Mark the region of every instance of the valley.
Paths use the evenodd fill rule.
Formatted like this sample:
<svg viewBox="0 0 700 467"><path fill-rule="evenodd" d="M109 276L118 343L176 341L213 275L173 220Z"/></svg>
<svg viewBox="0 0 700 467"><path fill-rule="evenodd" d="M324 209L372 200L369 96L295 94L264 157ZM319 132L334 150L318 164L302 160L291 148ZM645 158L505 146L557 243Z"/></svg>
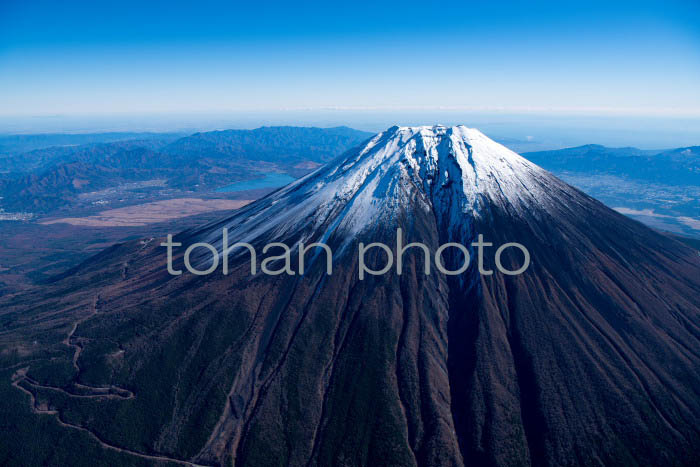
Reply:
<svg viewBox="0 0 700 467"><path fill-rule="evenodd" d="M135 238L149 237L173 233L212 220L244 205L317 168L320 164L365 139L369 134L343 127L332 129L273 127L254 130L235 130L187 135L163 134L28 135L0 138L0 206L0 295L21 289L63 272L112 244ZM58 143L73 143L54 147Z"/></svg>
<svg viewBox="0 0 700 467"><path fill-rule="evenodd" d="M44 219L39 222L42 226L62 223L79 226L103 227L142 226L195 215L207 212L238 209L252 201L248 199L241 200L190 198L174 198L166 200L134 205L102 211L96 214L83 217L55 218Z"/></svg>
<svg viewBox="0 0 700 467"><path fill-rule="evenodd" d="M560 178L622 213L654 228L690 238L700 239L700 146L667 150L641 150L634 148L607 148L596 144L558 150L523 153L524 157L551 171Z"/></svg>

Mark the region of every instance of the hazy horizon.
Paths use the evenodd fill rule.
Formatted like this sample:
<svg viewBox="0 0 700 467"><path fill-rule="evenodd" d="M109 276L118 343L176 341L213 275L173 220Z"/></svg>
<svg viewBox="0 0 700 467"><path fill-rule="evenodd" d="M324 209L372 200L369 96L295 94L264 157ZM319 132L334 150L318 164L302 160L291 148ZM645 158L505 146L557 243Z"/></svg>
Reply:
<svg viewBox="0 0 700 467"><path fill-rule="evenodd" d="M509 114L501 112L470 112L430 110L401 112L333 110L317 111L298 111L218 113L198 113L86 115L63 115L28 117L0 117L0 134L79 133L124 132L188 133L229 129L251 129L259 127L280 125L329 127L346 126L370 132L378 132L396 124L405 125L461 124L478 128L493 137L534 143L539 148L555 148L588 144L600 144L608 146L633 146L645 149L658 149L700 145L700 118L647 117L623 115L573 115L550 113L533 113Z"/></svg>

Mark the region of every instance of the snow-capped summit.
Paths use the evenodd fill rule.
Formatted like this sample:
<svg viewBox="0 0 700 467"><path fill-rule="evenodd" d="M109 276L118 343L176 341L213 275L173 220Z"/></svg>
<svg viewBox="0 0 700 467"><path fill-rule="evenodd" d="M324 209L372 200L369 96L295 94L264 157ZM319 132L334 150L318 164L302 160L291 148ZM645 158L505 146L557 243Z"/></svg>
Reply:
<svg viewBox="0 0 700 467"><path fill-rule="evenodd" d="M307 233L323 231L322 240L326 240L332 235L351 236L379 223L386 224L409 207L419 207L426 211L433 210L440 223L469 225L465 218L486 216L493 205L515 212L523 212L535 205L549 203L552 188L565 186L555 181L547 172L500 144L490 139L478 130L462 126L436 126L402 127L394 126L378 134L360 146L347 152L325 166L244 209L224 226L240 241L252 241L262 235L266 237L283 237L296 232L301 240L306 240ZM216 232L206 240L215 242Z"/></svg>

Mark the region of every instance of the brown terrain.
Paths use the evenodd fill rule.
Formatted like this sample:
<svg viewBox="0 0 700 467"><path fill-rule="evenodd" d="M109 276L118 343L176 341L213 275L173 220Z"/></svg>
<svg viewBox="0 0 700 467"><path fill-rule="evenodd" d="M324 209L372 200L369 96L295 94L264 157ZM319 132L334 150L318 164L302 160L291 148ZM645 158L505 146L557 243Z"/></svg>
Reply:
<svg viewBox="0 0 700 467"><path fill-rule="evenodd" d="M61 223L80 226L103 227L139 226L166 221L172 219L180 218L208 212L237 209L253 201L251 200L206 199L195 198L177 198L172 199L106 210L98 214L84 217L48 219L42 220L39 224L46 225Z"/></svg>

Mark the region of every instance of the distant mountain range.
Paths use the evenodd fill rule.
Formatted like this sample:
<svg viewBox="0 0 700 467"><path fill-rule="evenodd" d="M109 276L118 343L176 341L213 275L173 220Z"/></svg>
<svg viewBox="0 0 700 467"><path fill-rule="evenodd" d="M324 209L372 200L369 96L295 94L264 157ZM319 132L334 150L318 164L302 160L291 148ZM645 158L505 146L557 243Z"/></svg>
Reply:
<svg viewBox="0 0 700 467"><path fill-rule="evenodd" d="M202 157L217 159L254 160L278 163L293 164L306 161L325 162L363 140L369 138L373 134L345 127L328 128L292 127L264 127L253 130L230 130L199 133L180 139L163 148L162 152L195 158Z"/></svg>
<svg viewBox="0 0 700 467"><path fill-rule="evenodd" d="M657 183L676 185L700 185L700 146L688 147L662 151L642 150L635 148L609 148L598 145L587 145L559 150L522 153L524 157L554 172L561 171L579 172L589 174L602 174L620 176Z"/></svg>
<svg viewBox="0 0 700 467"><path fill-rule="evenodd" d="M28 211L45 213L71 204L80 193L92 192L130 182L164 179L166 187L178 190L201 191L210 190L237 181L260 177L267 172L284 172L294 176L301 176L337 155L367 139L371 134L343 127L325 129L293 127L265 127L254 130L235 130L198 133L170 142L155 138L92 144L74 147L53 147L40 149L0 159L0 169L8 172L0 181L0 207L8 211Z"/></svg>
<svg viewBox="0 0 700 467"><path fill-rule="evenodd" d="M172 141L187 134L179 133L159 133L137 132L109 132L107 133L59 133L4 135L0 135L0 164L5 163L4 159L9 156L46 148L71 147L82 145L132 140L149 141L153 140Z"/></svg>
<svg viewBox="0 0 700 467"><path fill-rule="evenodd" d="M650 151L633 148L609 148L597 145L588 145L551 151L525 153L522 155L608 205L653 227L700 239L700 146L658 151Z"/></svg>
<svg viewBox="0 0 700 467"><path fill-rule="evenodd" d="M207 276L167 274L161 239L150 238L113 246L42 287L0 298L0 427L6 435L0 442L0 461L14 465L85 465L330 466L585 466L695 466L700 455L700 256L692 249L616 212L471 128L439 127L391 127L307 176L224 218L178 234L174 268L184 270L182 250L202 241L223 252L222 229L227 227L231 241L247 241L259 252L272 241L289 245L296 260L300 243L323 242L334 252L333 273L328 276L325 261L311 253L305 274L251 275L248 254L232 254L228 274L217 271ZM466 245L473 261L461 274L423 273L431 258L414 249L404 255L403 271L358 278L358 243L384 242L396 258L396 229L401 227L406 242L422 242L433 252L448 242ZM510 241L523 244L532 258L530 268L518 276L499 273L493 249ZM512 249L503 253L500 264L513 271L523 263L523 255ZM465 260L454 247L444 253L444 265L454 272ZM474 242L480 234L493 245L479 266ZM368 266L377 271L388 262L385 253L368 254ZM200 271L212 263L210 252L191 257Z"/></svg>
<svg viewBox="0 0 700 467"><path fill-rule="evenodd" d="M115 141L79 145L43 147L27 152L5 154L0 161L0 209L10 212L31 212L38 215L46 215L60 209L67 210L84 204L78 202L82 195L109 189L124 192L123 199L176 196L186 192L212 192L218 188L237 182L260 178L275 172L300 177L368 138L371 134L344 127L332 128L265 127L254 130L229 130L198 133L191 135L121 133L99 135L25 135L0 138L8 147L26 148L53 143L73 143L104 138ZM557 150L523 153L525 157L614 208L656 228L700 239L700 146L665 150L642 150L635 148L608 148L597 144ZM136 186L141 182L146 188L124 191L119 187ZM521 145L518 140L507 140L505 144Z"/></svg>

